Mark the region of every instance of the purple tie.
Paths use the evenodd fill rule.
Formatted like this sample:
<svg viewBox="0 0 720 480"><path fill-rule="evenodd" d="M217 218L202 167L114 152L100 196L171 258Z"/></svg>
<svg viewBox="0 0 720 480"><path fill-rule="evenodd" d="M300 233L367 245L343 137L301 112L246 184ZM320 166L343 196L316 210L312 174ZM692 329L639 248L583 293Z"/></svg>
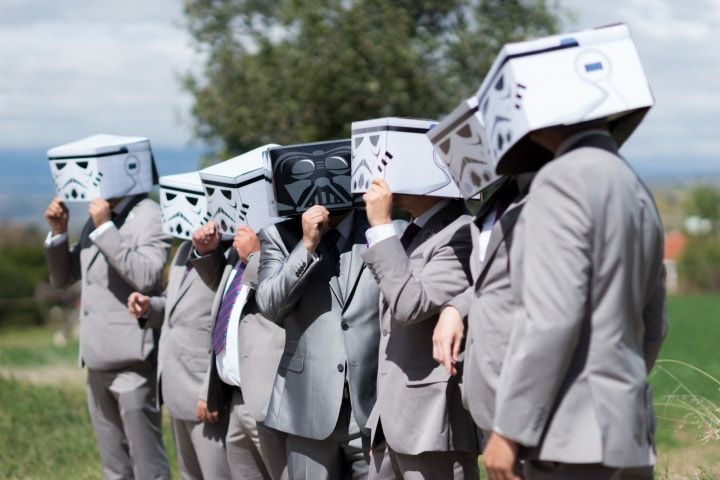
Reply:
<svg viewBox="0 0 720 480"><path fill-rule="evenodd" d="M405 250L407 250L414 239L422 228L415 223L410 223L406 228L400 240L401 243Z"/></svg>
<svg viewBox="0 0 720 480"><path fill-rule="evenodd" d="M244 271L244 264L239 262L235 276L229 285L222 298L212 333L212 347L215 354L219 355L225 347L228 327L232 311L236 300L242 287L242 278Z"/></svg>

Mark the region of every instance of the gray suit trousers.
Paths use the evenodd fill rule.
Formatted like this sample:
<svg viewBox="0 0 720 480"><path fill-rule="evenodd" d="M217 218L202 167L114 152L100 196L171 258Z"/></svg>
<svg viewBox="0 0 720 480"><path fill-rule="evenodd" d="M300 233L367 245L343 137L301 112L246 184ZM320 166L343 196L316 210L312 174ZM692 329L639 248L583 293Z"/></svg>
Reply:
<svg viewBox="0 0 720 480"><path fill-rule="evenodd" d="M228 416L224 415L218 423L207 423L175 419L171 419L171 423L181 479L186 480L219 479L231 479L230 470L228 465L225 444L228 422Z"/></svg>
<svg viewBox="0 0 720 480"><path fill-rule="evenodd" d="M456 451L434 452L426 452L415 455L407 455L398 453L388 448L384 441L371 451L370 480L475 480L479 477L478 458L474 454Z"/></svg>
<svg viewBox="0 0 720 480"><path fill-rule="evenodd" d="M257 423L257 429L260 445L260 450L263 460L272 480L288 480L287 458L286 445L287 433L270 428L261 423Z"/></svg>
<svg viewBox="0 0 720 480"><path fill-rule="evenodd" d="M87 386L88 406L98 445L105 479L130 479L141 480L170 479L168 464L161 436L161 414L155 403L156 381L156 370L149 361L126 369L107 371L88 369Z"/></svg>
<svg viewBox="0 0 720 480"><path fill-rule="evenodd" d="M241 391L237 388L233 391L228 429L226 438L227 458L233 480L267 480L271 478L266 468L261 454L260 441L258 435L257 424L245 405Z"/></svg>
<svg viewBox="0 0 720 480"><path fill-rule="evenodd" d="M334 430L328 438L321 440L310 439L290 434L287 439L288 475L291 480L309 480L364 479L368 477L369 467L363 446L363 439L358 425L353 415L349 399L343 399L337 425Z"/></svg>
<svg viewBox="0 0 720 480"><path fill-rule="evenodd" d="M554 462L536 461L527 461L524 466L524 480L574 480L578 479L587 480L653 480L653 467L623 468L613 468L604 466L600 464L571 464Z"/></svg>

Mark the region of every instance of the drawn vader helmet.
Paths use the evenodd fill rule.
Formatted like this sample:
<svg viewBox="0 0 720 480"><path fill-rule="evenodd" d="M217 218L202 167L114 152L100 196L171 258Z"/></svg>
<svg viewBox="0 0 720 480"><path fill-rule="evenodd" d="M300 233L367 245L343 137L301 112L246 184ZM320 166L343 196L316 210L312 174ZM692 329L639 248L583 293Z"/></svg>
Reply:
<svg viewBox="0 0 720 480"><path fill-rule="evenodd" d="M654 102L648 83L627 26L622 24L563 35L557 35L530 41L508 44L504 46L477 93L480 119L483 127L483 139L499 174L515 174L536 170L553 156L529 138L532 132L551 127L569 126L605 120L618 146L622 145L639 124Z"/></svg>
<svg viewBox="0 0 720 480"><path fill-rule="evenodd" d="M50 149L47 153L53 178L58 196L65 201L73 202L90 201L98 198L109 199L149 192L158 179L148 138L142 137L129 137L101 134Z"/></svg>
<svg viewBox="0 0 720 480"><path fill-rule="evenodd" d="M272 172L272 186L277 214L287 216L301 214L314 205L322 205L330 211L348 209L354 204L350 189L350 140L336 140L293 145L270 149L268 153L269 168Z"/></svg>
<svg viewBox="0 0 720 480"><path fill-rule="evenodd" d="M380 178L384 179L394 193L455 198L460 196L457 185L453 180L447 166L437 154L427 136L428 132L438 123L432 120L387 117L352 123L352 193L364 193L370 186L373 179Z"/></svg>
<svg viewBox="0 0 720 480"><path fill-rule="evenodd" d="M180 174L163 176L160 179L160 201L162 209L162 224L164 232L181 239L190 239L193 232L203 224L206 216L206 199L198 171Z"/></svg>

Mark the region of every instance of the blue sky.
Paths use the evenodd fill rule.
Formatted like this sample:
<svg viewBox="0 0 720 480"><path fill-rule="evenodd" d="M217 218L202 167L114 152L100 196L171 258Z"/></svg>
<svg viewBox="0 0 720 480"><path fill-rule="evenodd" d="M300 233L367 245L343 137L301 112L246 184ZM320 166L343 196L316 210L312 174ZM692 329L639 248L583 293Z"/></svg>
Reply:
<svg viewBox="0 0 720 480"><path fill-rule="evenodd" d="M149 136L156 146L183 147L192 140L190 111L191 99L180 87L178 76L188 70L200 68L202 55L195 50L185 29L181 0L98 0L91 2L79 0L0 0L0 145L0 149L49 147L98 132ZM720 83L720 42L715 38L720 28L720 0L606 0L602 1L560 0L557 4L575 17L563 29L568 31L622 21L629 24L652 86L657 103L641 127L623 150L637 166L713 171L720 151Z"/></svg>

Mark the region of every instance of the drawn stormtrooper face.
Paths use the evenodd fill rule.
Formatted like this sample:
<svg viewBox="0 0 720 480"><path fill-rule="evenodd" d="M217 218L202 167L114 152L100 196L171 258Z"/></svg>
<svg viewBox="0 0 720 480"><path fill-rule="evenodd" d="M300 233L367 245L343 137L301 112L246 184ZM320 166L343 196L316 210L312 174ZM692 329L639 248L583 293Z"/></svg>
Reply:
<svg viewBox="0 0 720 480"><path fill-rule="evenodd" d="M352 191L357 192L364 192L369 188L373 179L382 176L382 171L392 158L392 154L385 150L386 140L386 134L383 132L374 132L367 134L354 134L352 138L353 145L352 152Z"/></svg>
<svg viewBox="0 0 720 480"><path fill-rule="evenodd" d="M501 71L494 83L480 100L480 111L486 128L484 129L486 146L492 152L493 158L498 159L509 148L516 136L513 130L514 118L522 108L522 101L526 86L520 83L511 84L506 73Z"/></svg>
<svg viewBox="0 0 720 480"><path fill-rule="evenodd" d="M280 154L273 161L273 179L279 214L286 215L301 213L316 204L322 205L329 209L340 209L352 207L352 196L350 192L350 145L346 140L323 145L311 144L290 150L282 149L271 151L271 155L276 152Z"/></svg>
<svg viewBox="0 0 720 480"><path fill-rule="evenodd" d="M217 182L211 184L204 182L204 186L207 202L207 210L206 219L211 219L218 223L222 232L231 235L235 235L237 224L246 224L246 221L250 205L243 201L238 187Z"/></svg>
<svg viewBox="0 0 720 480"><path fill-rule="evenodd" d="M162 186L160 196L162 211L162 220L165 231L178 238L185 239L190 239L193 232L202 225L206 212L206 198L202 193L176 188Z"/></svg>
<svg viewBox="0 0 720 480"><path fill-rule="evenodd" d="M470 198L499 178L495 172L495 165L488 154L488 150L482 138L482 129L479 118L470 110L467 119L437 141L436 148L448 166L451 174L458 184L460 191L465 198Z"/></svg>
<svg viewBox="0 0 720 480"><path fill-rule="evenodd" d="M50 160L50 166L57 192L62 199L66 201L89 201L99 197L99 185L102 180L103 174L97 170L97 160L93 158L67 159Z"/></svg>

